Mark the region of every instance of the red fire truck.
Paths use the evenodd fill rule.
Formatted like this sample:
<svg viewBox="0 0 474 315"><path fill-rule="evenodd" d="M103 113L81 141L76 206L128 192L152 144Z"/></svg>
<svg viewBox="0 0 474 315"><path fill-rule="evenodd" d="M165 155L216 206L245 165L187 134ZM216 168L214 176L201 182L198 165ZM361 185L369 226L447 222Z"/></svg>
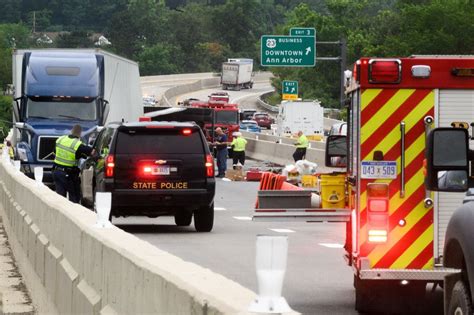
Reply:
<svg viewBox="0 0 474 315"><path fill-rule="evenodd" d="M347 87L348 122L347 135L328 136L326 146L326 166L339 167L346 162L346 178L345 185L346 207L349 211L345 246L347 262L354 269L354 283L356 295L356 309L361 312L406 313L410 307L422 308L420 301L426 292L426 284L443 285L444 278L459 273L460 269L443 267L443 248L448 221L457 207L461 206L464 193L430 192L424 184L426 170L425 151L427 135L435 127L460 127L469 128L474 125L474 57L460 56L413 56L406 58L385 59L363 58L356 62L351 80ZM318 216L329 218L327 214L338 209L312 209L314 218L308 220L308 211L305 215L306 221L317 221ZM269 219L271 209L264 214Z"/></svg>
<svg viewBox="0 0 474 315"><path fill-rule="evenodd" d="M229 104L229 97L228 93L224 92L216 92L209 95L208 102L199 101L195 101L189 104L191 107L202 108L209 108L214 110L214 125L206 123L204 127L208 134L212 134L212 127L216 128L219 127L228 135L228 141L232 141L233 137L233 133L239 131L239 110L237 104Z"/></svg>

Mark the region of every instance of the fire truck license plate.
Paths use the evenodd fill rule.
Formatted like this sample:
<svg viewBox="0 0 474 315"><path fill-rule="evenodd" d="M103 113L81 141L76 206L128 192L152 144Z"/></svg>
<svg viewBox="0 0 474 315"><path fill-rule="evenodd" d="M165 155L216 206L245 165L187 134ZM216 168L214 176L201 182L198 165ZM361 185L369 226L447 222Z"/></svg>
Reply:
<svg viewBox="0 0 474 315"><path fill-rule="evenodd" d="M396 161L362 161L361 178L366 179L396 179L397 175L397 165Z"/></svg>

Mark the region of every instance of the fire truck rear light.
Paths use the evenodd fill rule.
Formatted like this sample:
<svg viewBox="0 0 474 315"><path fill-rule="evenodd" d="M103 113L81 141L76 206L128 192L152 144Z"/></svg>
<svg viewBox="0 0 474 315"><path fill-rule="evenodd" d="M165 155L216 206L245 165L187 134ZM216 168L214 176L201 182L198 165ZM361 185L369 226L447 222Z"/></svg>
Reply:
<svg viewBox="0 0 474 315"><path fill-rule="evenodd" d="M388 200L384 199L371 199L373 200L369 200L369 205L368 203L369 211L372 212L387 212L388 210Z"/></svg>
<svg viewBox="0 0 474 315"><path fill-rule="evenodd" d="M399 226L404 227L406 224L406 220L402 219L400 220L399 221Z"/></svg>
<svg viewBox="0 0 474 315"><path fill-rule="evenodd" d="M369 242L376 243L383 243L387 242L387 234L388 234L386 230L369 230L368 232L369 238Z"/></svg>
<svg viewBox="0 0 474 315"><path fill-rule="evenodd" d="M382 197L388 198L389 194L389 188L388 184L384 183L371 183L367 185L367 193L368 197Z"/></svg>
<svg viewBox="0 0 474 315"><path fill-rule="evenodd" d="M206 157L205 168L206 166L206 173L207 177L214 177L214 160L212 156L213 155L208 154Z"/></svg>
<svg viewBox="0 0 474 315"><path fill-rule="evenodd" d="M113 177L114 175L114 169L115 165L114 161L114 157L113 155L109 155L106 157L105 170L105 176L108 177Z"/></svg>
<svg viewBox="0 0 474 315"><path fill-rule="evenodd" d="M369 61L369 83L390 84L395 84L400 83L401 79L401 60L379 60L373 59Z"/></svg>
<svg viewBox="0 0 474 315"><path fill-rule="evenodd" d="M429 78L431 73L431 67L426 65L414 65L416 66L412 66L411 71L413 77L418 78Z"/></svg>
<svg viewBox="0 0 474 315"><path fill-rule="evenodd" d="M452 74L453 75L459 77L473 77L474 75L474 68L453 68L451 72Z"/></svg>

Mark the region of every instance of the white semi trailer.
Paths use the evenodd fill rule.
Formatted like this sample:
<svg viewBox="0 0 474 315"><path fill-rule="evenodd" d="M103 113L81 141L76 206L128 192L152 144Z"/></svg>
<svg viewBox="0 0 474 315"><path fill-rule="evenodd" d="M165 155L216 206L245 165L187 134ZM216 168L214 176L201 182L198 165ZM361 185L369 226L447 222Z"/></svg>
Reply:
<svg viewBox="0 0 474 315"><path fill-rule="evenodd" d="M113 121L136 121L143 113L138 64L132 61L102 50L94 49L27 49L14 51L12 56L14 97L13 114L14 127L12 140L14 144L17 157L21 160L23 172L32 177L34 167L39 166L44 168L44 182L51 182L50 173L54 156L55 142L58 137L68 133L74 124L80 124L83 129L83 140L87 142L94 138L101 126Z"/></svg>

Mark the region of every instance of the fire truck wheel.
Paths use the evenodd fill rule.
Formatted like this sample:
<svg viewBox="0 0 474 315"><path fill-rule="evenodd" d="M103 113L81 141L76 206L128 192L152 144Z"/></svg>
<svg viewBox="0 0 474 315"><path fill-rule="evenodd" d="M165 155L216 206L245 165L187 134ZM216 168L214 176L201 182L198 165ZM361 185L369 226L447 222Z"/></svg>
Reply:
<svg viewBox="0 0 474 315"><path fill-rule="evenodd" d="M472 303L469 296L468 290L465 284L462 280L458 280L454 286L452 293L451 299L449 303L449 310L447 315L472 315L473 313Z"/></svg>
<svg viewBox="0 0 474 315"><path fill-rule="evenodd" d="M196 231L201 232L209 232L211 231L213 227L214 217L214 205L213 202L210 206L206 206L201 208L194 212L194 224Z"/></svg>
<svg viewBox="0 0 474 315"><path fill-rule="evenodd" d="M191 224L192 218L192 212L177 212L175 215L175 222L177 226L188 226Z"/></svg>

